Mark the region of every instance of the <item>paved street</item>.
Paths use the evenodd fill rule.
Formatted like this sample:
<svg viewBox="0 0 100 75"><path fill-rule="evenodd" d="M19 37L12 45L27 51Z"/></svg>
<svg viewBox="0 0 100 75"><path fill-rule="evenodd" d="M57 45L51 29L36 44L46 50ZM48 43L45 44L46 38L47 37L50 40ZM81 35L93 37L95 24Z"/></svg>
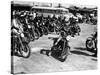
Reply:
<svg viewBox="0 0 100 75"><path fill-rule="evenodd" d="M98 58L90 56L94 53L92 53L86 50L85 43L87 37L91 36L90 34L94 31L96 30L96 26L94 25L85 24L83 23L84 24L79 24L81 28L81 31L80 36L75 36L75 37L70 39L69 44L71 48L71 52L72 54L68 56L68 57L65 62L62 62L58 60L51 56L48 56L44 54L40 54L40 50L44 48L48 50L51 48L53 41L47 38L51 36L57 37L58 36L54 34L44 35L45 36L38 38L40 39L33 41L35 42L30 42L31 52L31 53L30 57L26 59L21 57L15 56L13 56L14 60L13 59L14 66L13 64L14 69L14 73L32 73L51 72L64 71L68 72L66 71L72 71L89 70L93 70L97 69L97 59Z"/></svg>

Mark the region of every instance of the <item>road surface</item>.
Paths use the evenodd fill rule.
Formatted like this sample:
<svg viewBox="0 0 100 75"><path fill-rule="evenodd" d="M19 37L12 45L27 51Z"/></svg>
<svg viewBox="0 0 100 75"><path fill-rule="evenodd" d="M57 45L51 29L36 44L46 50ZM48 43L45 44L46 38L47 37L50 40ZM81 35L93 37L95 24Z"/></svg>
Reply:
<svg viewBox="0 0 100 75"><path fill-rule="evenodd" d="M48 56L44 54L40 54L40 50L44 48L48 50L49 50L52 45L53 41L47 38L50 36L56 36L54 37L58 36L54 34L44 35L42 38L41 36L38 40L34 40L36 41L30 43L31 50L31 54L29 58L26 59L21 57L16 56L12 56L13 58L13 70L15 74L26 73L24 74L31 73L37 73L52 72L65 71L63 72L72 71L89 70L96 70L97 68L97 59L98 58L90 56L94 53L92 53L86 50L85 46L85 42L87 37L91 36L90 34L94 32L96 30L96 26L94 25L85 24L83 23L84 24L79 24L81 28L81 31L80 36L75 36L75 37L70 39L69 44L71 48L71 52L72 54L68 56L68 57L65 62L62 62L58 60L51 56Z"/></svg>

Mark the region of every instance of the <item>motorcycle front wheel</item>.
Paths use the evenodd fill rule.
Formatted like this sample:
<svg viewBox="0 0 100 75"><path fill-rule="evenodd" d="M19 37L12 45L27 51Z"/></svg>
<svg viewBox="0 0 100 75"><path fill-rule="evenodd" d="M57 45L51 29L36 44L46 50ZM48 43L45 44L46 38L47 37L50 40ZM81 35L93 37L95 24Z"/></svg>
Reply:
<svg viewBox="0 0 100 75"><path fill-rule="evenodd" d="M95 47L95 44L93 40L92 39L90 40L86 40L86 46L87 50L93 52Z"/></svg>
<svg viewBox="0 0 100 75"><path fill-rule="evenodd" d="M24 44L24 50L21 46L20 49L20 53L22 57L27 58L29 57L31 52L30 47L26 44Z"/></svg>
<svg viewBox="0 0 100 75"><path fill-rule="evenodd" d="M40 36L39 30L37 28L34 33L35 39L38 40Z"/></svg>

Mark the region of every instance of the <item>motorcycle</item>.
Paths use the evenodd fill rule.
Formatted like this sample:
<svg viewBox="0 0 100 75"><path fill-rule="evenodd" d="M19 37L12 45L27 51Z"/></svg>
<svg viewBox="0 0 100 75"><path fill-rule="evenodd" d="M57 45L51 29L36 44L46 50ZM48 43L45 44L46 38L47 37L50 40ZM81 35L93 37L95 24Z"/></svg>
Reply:
<svg viewBox="0 0 100 75"><path fill-rule="evenodd" d="M55 31L57 35L59 35L61 31L65 31L66 29L65 30L66 26L64 24L58 23L57 23L55 27L54 25L54 30L55 28L54 32Z"/></svg>
<svg viewBox="0 0 100 75"><path fill-rule="evenodd" d="M31 24L25 22L21 22L22 25L23 23L23 29L26 37L28 38L29 42L32 41L34 41L34 31L33 33Z"/></svg>
<svg viewBox="0 0 100 75"><path fill-rule="evenodd" d="M97 38L93 36L95 35L91 34L91 37L88 37L86 41L86 46L87 50L93 52L97 52Z"/></svg>
<svg viewBox="0 0 100 75"><path fill-rule="evenodd" d="M40 36L40 33L38 27L39 27L38 22L31 19L30 18L29 23L31 26L31 32L34 38L35 41L35 39L38 40Z"/></svg>
<svg viewBox="0 0 100 75"><path fill-rule="evenodd" d="M35 39L33 27L29 24L28 25L28 29L27 27L28 34L30 41L34 41Z"/></svg>
<svg viewBox="0 0 100 75"><path fill-rule="evenodd" d="M76 27L76 32L79 36L80 35L81 29L78 24L77 26L76 24L75 29Z"/></svg>
<svg viewBox="0 0 100 75"><path fill-rule="evenodd" d="M36 28L34 30L34 35L36 40L38 40L40 36L39 30Z"/></svg>
<svg viewBox="0 0 100 75"><path fill-rule="evenodd" d="M43 34L46 35L48 35L49 31L47 27L46 28L44 21L41 26L43 30Z"/></svg>
<svg viewBox="0 0 100 75"><path fill-rule="evenodd" d="M75 35L80 35L81 30L79 26L77 25L71 25L69 27L68 25L68 30L69 36L70 34L73 38Z"/></svg>
<svg viewBox="0 0 100 75"><path fill-rule="evenodd" d="M50 37L48 38L54 40L53 46L51 48L51 52L48 53L48 55L54 56L58 58L58 60L59 58L61 62L64 62L66 59L68 55L68 51L70 50L70 46L68 45L68 41L65 42L67 42L66 44L63 40L64 44L62 49L59 43L59 45L55 45L56 42L58 38L52 38Z"/></svg>
<svg viewBox="0 0 100 75"><path fill-rule="evenodd" d="M25 57L23 58L28 58L29 57L31 52L30 49L30 48L27 41L26 40L26 39L23 33L11 33L11 53L13 56L16 52L19 56Z"/></svg>
<svg viewBox="0 0 100 75"><path fill-rule="evenodd" d="M53 32L54 32L54 27L52 22L49 22L48 25L48 29L50 33Z"/></svg>
<svg viewBox="0 0 100 75"><path fill-rule="evenodd" d="M94 25L98 24L97 23L97 17L92 17L90 20L90 22Z"/></svg>
<svg viewBox="0 0 100 75"><path fill-rule="evenodd" d="M43 30L40 22L36 22L36 26L35 29L36 27L39 33L39 36L42 37L43 35Z"/></svg>

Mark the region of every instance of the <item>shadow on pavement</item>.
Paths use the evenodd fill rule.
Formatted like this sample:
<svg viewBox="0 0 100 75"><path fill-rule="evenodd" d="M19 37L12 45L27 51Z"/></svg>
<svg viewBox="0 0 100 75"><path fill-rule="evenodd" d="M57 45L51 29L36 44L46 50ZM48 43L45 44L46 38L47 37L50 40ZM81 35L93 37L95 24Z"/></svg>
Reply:
<svg viewBox="0 0 100 75"><path fill-rule="evenodd" d="M88 51L87 49L86 48L78 47L74 47L75 50L74 51L70 51L75 54L88 56L95 57L96 57L96 56L88 54L89 53L83 52L81 51ZM89 51L93 53L95 53L93 51Z"/></svg>
<svg viewBox="0 0 100 75"><path fill-rule="evenodd" d="M41 51L40 49L40 54L45 54L43 55L51 56L59 61L61 61L60 57L59 59L57 55L58 54L50 54L51 50L42 49Z"/></svg>
<svg viewBox="0 0 100 75"><path fill-rule="evenodd" d="M70 52L76 54L81 55L90 56L92 56L87 53L79 51L72 51Z"/></svg>
<svg viewBox="0 0 100 75"><path fill-rule="evenodd" d="M74 47L74 49L81 50L88 50L86 48L80 47Z"/></svg>
<svg viewBox="0 0 100 75"><path fill-rule="evenodd" d="M97 61L97 59L96 59L92 59L90 60Z"/></svg>

